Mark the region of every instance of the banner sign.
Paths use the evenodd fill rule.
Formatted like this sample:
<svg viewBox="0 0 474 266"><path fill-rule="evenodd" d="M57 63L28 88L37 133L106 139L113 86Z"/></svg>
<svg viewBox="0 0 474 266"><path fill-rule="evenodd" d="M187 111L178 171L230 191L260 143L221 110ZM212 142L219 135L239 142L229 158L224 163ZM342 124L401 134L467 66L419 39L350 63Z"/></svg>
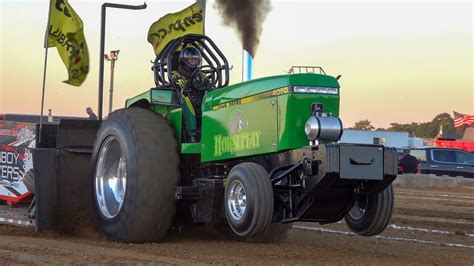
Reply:
<svg viewBox="0 0 474 266"><path fill-rule="evenodd" d="M33 169L32 148L35 148L35 124L6 121L0 121L0 199L10 202L17 202L23 200L32 193L28 190L23 182L23 178L27 172Z"/></svg>

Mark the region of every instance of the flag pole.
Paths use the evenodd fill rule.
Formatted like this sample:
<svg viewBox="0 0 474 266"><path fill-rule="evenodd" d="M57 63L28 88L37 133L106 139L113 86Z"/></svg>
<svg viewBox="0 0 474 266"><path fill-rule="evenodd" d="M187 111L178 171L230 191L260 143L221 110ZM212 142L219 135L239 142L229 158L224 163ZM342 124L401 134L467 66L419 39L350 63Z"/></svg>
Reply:
<svg viewBox="0 0 474 266"><path fill-rule="evenodd" d="M206 15L205 17L206 9L206 0L196 0L197 3L201 6L203 13L203 35L205 35L205 21Z"/></svg>
<svg viewBox="0 0 474 266"><path fill-rule="evenodd" d="M43 74L42 91L41 104L40 119L39 130L38 135L39 133L38 139L38 143L42 143L42 136L41 131L42 133L43 116L44 104L45 90L46 76L47 68L48 48L49 27L50 25L51 5L51 0L49 2L48 16L46 29L45 33L44 44L45 52L44 69Z"/></svg>

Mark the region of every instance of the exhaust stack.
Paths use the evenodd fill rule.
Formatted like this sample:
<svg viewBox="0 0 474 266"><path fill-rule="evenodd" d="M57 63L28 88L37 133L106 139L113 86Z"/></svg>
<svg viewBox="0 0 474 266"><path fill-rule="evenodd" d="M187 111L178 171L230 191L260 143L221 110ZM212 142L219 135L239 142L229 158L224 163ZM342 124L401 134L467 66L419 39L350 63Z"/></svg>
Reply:
<svg viewBox="0 0 474 266"><path fill-rule="evenodd" d="M253 73L253 58L251 54L248 51L244 50L243 49L242 61L243 59L242 70L242 81L247 81L252 79Z"/></svg>

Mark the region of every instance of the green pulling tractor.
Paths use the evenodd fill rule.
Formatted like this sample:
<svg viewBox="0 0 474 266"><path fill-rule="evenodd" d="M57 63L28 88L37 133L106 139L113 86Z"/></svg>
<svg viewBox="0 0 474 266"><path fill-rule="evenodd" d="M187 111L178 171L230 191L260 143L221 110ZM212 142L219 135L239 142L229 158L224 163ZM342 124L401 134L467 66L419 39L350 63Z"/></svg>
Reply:
<svg viewBox="0 0 474 266"><path fill-rule="evenodd" d="M37 199L37 229L56 228L66 229L88 222L88 216L96 227L111 240L136 243L162 240L171 228L192 224L212 224L219 230L240 240L256 242L274 242L283 239L294 222L317 222L324 224L345 220L348 227L358 235L369 236L381 233L386 227L392 214L394 199L391 183L397 175L397 158L395 149L377 145L346 144L338 143L343 131L343 125L339 117L340 87L337 79L322 72L293 73L256 79L229 86L229 65L225 57L211 39L202 35L186 35L169 43L157 57L153 65L156 87L126 101L126 108L112 112L104 122L63 120L56 128L44 127L38 135L44 139L34 153ZM183 116L183 98L170 73L177 67L177 51L191 46L200 50L204 61L200 69L208 88L196 116L198 123L198 139L191 141L185 130L186 122Z"/></svg>

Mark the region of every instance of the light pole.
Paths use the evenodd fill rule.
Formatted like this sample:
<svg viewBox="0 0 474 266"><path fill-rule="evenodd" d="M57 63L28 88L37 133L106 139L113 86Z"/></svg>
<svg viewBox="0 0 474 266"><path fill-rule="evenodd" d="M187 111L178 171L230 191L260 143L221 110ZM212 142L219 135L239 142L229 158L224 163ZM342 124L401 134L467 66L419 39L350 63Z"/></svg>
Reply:
<svg viewBox="0 0 474 266"><path fill-rule="evenodd" d="M118 59L118 55L120 51L121 50L113 50L108 54L104 54L104 59L111 62L110 84L109 97L109 115L112 111L113 101L113 89L114 75L115 61L119 60Z"/></svg>

